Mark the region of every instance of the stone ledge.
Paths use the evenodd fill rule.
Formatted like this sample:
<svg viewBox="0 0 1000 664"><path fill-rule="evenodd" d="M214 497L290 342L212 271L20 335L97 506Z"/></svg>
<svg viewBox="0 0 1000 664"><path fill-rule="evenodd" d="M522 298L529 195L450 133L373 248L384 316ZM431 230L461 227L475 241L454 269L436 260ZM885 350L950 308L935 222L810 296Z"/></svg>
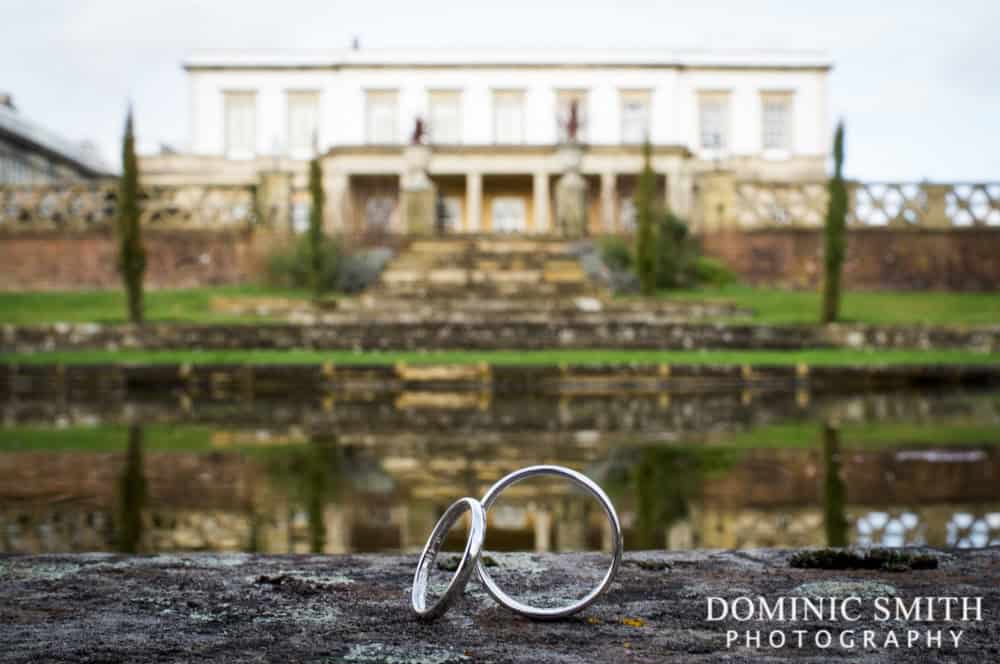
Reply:
<svg viewBox="0 0 1000 664"><path fill-rule="evenodd" d="M470 320L419 319L410 321L399 315L394 320L368 320L350 317L338 323L217 324L148 324L140 326L89 323L22 326L0 325L0 352L32 352L99 349L112 350L134 349L157 350L180 349L223 350L229 349L400 350L577 349L594 348L679 350L716 349L804 350L814 348L895 349L960 349L987 353L1000 351L1000 326L974 328L907 326L843 325L828 326L685 323L624 317L620 321L613 313L580 313L574 316L553 316L547 320L474 318Z"/></svg>
<svg viewBox="0 0 1000 664"><path fill-rule="evenodd" d="M200 363L192 364L0 364L0 399L123 397L176 390L212 398L264 398L313 395L348 394L390 395L410 391L421 391L515 395L581 396L676 393L690 395L743 392L742 400L751 402L754 393L794 392L799 400L816 395L885 389L971 386L995 386L1000 384L1000 364L966 365L833 366L673 364L543 365L437 364L390 365L322 364L256 365Z"/></svg>
<svg viewBox="0 0 1000 664"><path fill-rule="evenodd" d="M608 595L581 614L559 622L537 623L522 619L492 603L477 580L471 580L465 594L441 620L425 625L411 618L408 595L416 556L260 556L248 554L134 557L105 554L0 556L0 637L2 662L148 661L436 662L714 662L728 657L740 661L825 661L853 656L879 662L996 661L1000 656L1000 548L931 553L939 559L939 569L902 571L820 570L790 568L791 551L761 550L738 552L706 551L637 552L628 554ZM499 565L490 571L506 587L531 587L522 597L558 598L582 594L602 572L607 559L601 554L494 554ZM795 595L822 597L861 596L861 621L848 623L819 620L798 623L706 621L707 597L765 596L770 601ZM880 635L942 629L944 646L870 650L819 649L808 639L804 648L750 649L743 645L726 646L726 630L770 632L831 629L835 637L843 629L868 630ZM983 597L981 622L873 621L875 596L908 600L930 596ZM964 630L958 648L951 647L947 629Z"/></svg>

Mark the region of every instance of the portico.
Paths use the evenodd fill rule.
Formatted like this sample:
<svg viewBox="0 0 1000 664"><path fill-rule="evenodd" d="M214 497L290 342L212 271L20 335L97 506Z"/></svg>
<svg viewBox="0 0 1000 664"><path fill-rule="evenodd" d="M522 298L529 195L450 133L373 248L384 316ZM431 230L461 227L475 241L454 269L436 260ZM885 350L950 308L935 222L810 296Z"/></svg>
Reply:
<svg viewBox="0 0 1000 664"><path fill-rule="evenodd" d="M488 146L430 146L426 173L435 187L438 201L436 233L553 235L561 233L556 224L555 189L565 169L556 146ZM400 209L401 185L408 168L403 148L357 146L331 149L322 158L328 202L327 225L331 232L360 233L379 231L408 234ZM641 148L637 146L583 146L580 170L587 185L586 235L630 231L629 201L635 176L642 168ZM653 166L660 178L660 193L665 196L675 187L690 186L689 151L680 146L654 146ZM675 194L663 204L677 204L690 199L689 195Z"/></svg>

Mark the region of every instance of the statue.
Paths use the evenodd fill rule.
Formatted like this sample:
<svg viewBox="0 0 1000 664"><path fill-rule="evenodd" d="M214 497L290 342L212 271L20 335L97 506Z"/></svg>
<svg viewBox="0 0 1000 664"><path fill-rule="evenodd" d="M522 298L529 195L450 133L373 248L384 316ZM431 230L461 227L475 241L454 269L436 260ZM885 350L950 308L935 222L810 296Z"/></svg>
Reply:
<svg viewBox="0 0 1000 664"><path fill-rule="evenodd" d="M417 116L415 120L414 128L411 137L411 145L420 145L424 143L425 131L424 123L421 117Z"/></svg>
<svg viewBox="0 0 1000 664"><path fill-rule="evenodd" d="M587 203L587 183L581 172L581 162L584 148L579 141L581 124L579 100L571 98L564 123L565 139L558 150L563 172L556 185L556 228L565 238L578 238L586 235Z"/></svg>
<svg viewBox="0 0 1000 664"><path fill-rule="evenodd" d="M580 126L579 115L578 100L574 99L570 101L568 120L567 118L566 126L567 140L571 143L576 143Z"/></svg>

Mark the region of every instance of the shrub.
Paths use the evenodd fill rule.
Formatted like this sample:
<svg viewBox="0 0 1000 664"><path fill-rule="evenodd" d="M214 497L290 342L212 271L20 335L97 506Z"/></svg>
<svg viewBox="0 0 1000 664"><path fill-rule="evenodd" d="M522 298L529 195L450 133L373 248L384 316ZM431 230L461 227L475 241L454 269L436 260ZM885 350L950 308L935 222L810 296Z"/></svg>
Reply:
<svg viewBox="0 0 1000 664"><path fill-rule="evenodd" d="M711 286L720 288L726 286L734 284L737 280L736 274L720 260L701 255L696 258L695 263L695 279L698 284Z"/></svg>
<svg viewBox="0 0 1000 664"><path fill-rule="evenodd" d="M319 263L322 269L317 273L313 271L313 260L317 257L313 247L313 240L307 235L273 252L268 258L267 271L267 281L269 285L286 288L306 288L324 290L335 290L338 285L339 250L336 241L324 237L319 245Z"/></svg>
<svg viewBox="0 0 1000 664"><path fill-rule="evenodd" d="M386 248L376 248L355 253L346 253L334 239L324 238L320 245L322 270L319 274L320 291L334 291L344 293L357 293L372 285L378 278L393 255L393 250ZM284 288L306 288L313 289L316 282L310 261L314 256L311 239L306 235L272 253L268 259L266 280L269 285Z"/></svg>
<svg viewBox="0 0 1000 664"><path fill-rule="evenodd" d="M345 256L340 260L337 278L337 290L344 293L356 293L363 290L375 282L393 255L392 250L385 248L377 248Z"/></svg>
<svg viewBox="0 0 1000 664"><path fill-rule="evenodd" d="M622 238L618 236L610 236L600 240L600 255L605 265L612 270L631 270L634 263L630 245Z"/></svg>
<svg viewBox="0 0 1000 664"><path fill-rule="evenodd" d="M722 261L702 256L698 242L690 235L686 223L668 210L658 218L653 226L652 241L653 250L648 258L651 265L655 289L671 289L709 285L719 287L734 283L738 278ZM585 265L589 276L609 285L616 293L642 291L639 263L633 250L626 240L613 236L601 239L598 252L594 252L593 258L599 261L600 268Z"/></svg>

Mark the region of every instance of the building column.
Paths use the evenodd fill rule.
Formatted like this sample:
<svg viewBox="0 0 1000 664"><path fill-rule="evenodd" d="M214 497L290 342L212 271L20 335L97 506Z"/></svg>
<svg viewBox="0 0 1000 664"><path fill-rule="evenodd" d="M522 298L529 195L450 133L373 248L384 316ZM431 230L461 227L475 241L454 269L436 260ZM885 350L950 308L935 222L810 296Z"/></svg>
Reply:
<svg viewBox="0 0 1000 664"><path fill-rule="evenodd" d="M541 507L534 510L534 527L535 551L541 553L551 552L552 547L552 519L549 511Z"/></svg>
<svg viewBox="0 0 1000 664"><path fill-rule="evenodd" d="M587 512L584 505L578 500L564 498L557 508L555 517L556 525L556 546L559 551L587 551L587 531L588 523Z"/></svg>
<svg viewBox="0 0 1000 664"><path fill-rule="evenodd" d="M689 519L685 518L670 525L667 531L665 546L667 550L686 550L694 548L694 535L692 525Z"/></svg>
<svg viewBox="0 0 1000 664"><path fill-rule="evenodd" d="M927 206L925 216L919 221L923 226L930 227L945 228L952 225L947 213L947 195L951 189L951 185L923 183L921 187L926 195ZM849 210L854 210L855 206L849 206ZM855 198L851 195L850 199L853 203ZM854 190L850 194L856 194Z"/></svg>
<svg viewBox="0 0 1000 664"><path fill-rule="evenodd" d="M549 174L545 172L535 172L533 182L533 195L534 199L533 204L534 211L533 230L536 233L547 233L550 229L549 206L550 197L549 190Z"/></svg>
<svg viewBox="0 0 1000 664"><path fill-rule="evenodd" d="M611 233L617 231L616 214L616 174L612 172L606 172L601 174L600 186L601 206L601 215L603 231Z"/></svg>
<svg viewBox="0 0 1000 664"><path fill-rule="evenodd" d="M482 175L477 172L466 174L466 232L476 233L480 231L482 215Z"/></svg>
<svg viewBox="0 0 1000 664"><path fill-rule="evenodd" d="M292 200L292 173L285 171L267 171L259 173L257 187L257 199L256 203L258 212L261 216L258 223L271 229L286 232L292 232L291 214Z"/></svg>
<svg viewBox="0 0 1000 664"><path fill-rule="evenodd" d="M349 177L347 173L337 171L324 177L324 191L327 201L324 212L325 216L324 224L326 231L334 233L342 233L349 230L350 204L350 196Z"/></svg>
<svg viewBox="0 0 1000 664"><path fill-rule="evenodd" d="M327 505L323 511L323 519L325 530L325 537L323 553L328 554L341 554L349 552L349 527L348 516L342 506L336 505Z"/></svg>
<svg viewBox="0 0 1000 664"><path fill-rule="evenodd" d="M694 181L691 174L679 170L667 174L667 195L669 208L675 215L692 223L696 220L692 219L693 207L693 187Z"/></svg>

